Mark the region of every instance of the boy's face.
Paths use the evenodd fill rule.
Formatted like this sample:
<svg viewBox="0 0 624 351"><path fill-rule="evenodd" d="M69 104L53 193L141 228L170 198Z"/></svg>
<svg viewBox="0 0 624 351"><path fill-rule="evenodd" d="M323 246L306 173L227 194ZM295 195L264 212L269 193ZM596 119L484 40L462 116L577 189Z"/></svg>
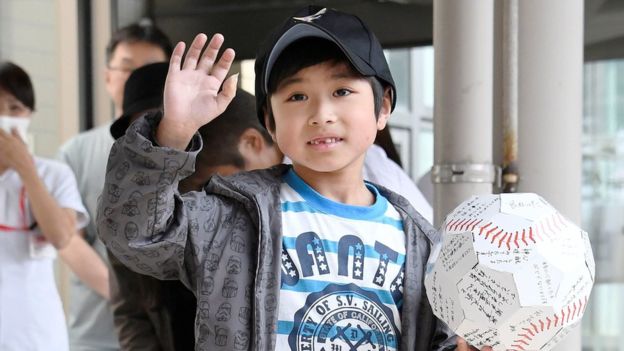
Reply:
<svg viewBox="0 0 624 351"><path fill-rule="evenodd" d="M163 49L153 43L138 41L140 42L121 42L115 47L105 72L105 76L106 88L112 99L116 109L121 113L124 86L131 72L135 69L147 64L166 61L167 57Z"/></svg>
<svg viewBox="0 0 624 351"><path fill-rule="evenodd" d="M271 106L275 121L275 129L271 133L281 151L292 160L295 170L301 176L317 173L336 172L353 172L353 176L361 176L361 170L366 150L374 141L377 131L384 128L390 113L391 105L389 94L384 95L381 111L377 120L374 111L374 98L371 84L365 78L354 73L350 67L343 63L325 62L302 69L292 76L282 81L270 99Z"/></svg>

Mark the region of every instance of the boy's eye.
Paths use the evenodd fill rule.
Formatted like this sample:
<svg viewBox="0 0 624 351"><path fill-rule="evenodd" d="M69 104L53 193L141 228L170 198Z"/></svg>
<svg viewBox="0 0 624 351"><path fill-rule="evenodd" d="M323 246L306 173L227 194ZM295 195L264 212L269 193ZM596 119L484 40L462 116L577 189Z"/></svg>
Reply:
<svg viewBox="0 0 624 351"><path fill-rule="evenodd" d="M288 99L288 101L303 101L307 99L307 97L305 95L301 94L292 94Z"/></svg>
<svg viewBox="0 0 624 351"><path fill-rule="evenodd" d="M351 94L352 92L350 90L346 89L339 89L334 92L334 95L338 97L347 96Z"/></svg>

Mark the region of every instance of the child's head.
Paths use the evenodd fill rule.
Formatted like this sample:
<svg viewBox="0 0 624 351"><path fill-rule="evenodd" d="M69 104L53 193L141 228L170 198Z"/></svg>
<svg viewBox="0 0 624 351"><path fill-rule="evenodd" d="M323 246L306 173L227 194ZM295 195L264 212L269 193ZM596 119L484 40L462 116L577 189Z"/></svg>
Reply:
<svg viewBox="0 0 624 351"><path fill-rule="evenodd" d="M212 121L199 129L199 133L202 139L203 147L196 159L195 173L180 183L184 190L201 188L213 174L228 175L239 171L265 168L273 166L281 162L283 156L275 146L269 134L260 124L255 113L255 101L253 95L239 88L235 97L222 114Z"/></svg>
<svg viewBox="0 0 624 351"><path fill-rule="evenodd" d="M0 115L19 117L24 117L29 116L35 108L35 97L32 83L27 73L20 67L11 62L0 62Z"/></svg>
<svg viewBox="0 0 624 351"><path fill-rule="evenodd" d="M296 172L299 165L314 172L332 172L350 165L360 165L367 148L373 143L377 130L383 129L395 104L396 96L394 83L381 46L374 35L358 17L325 8L311 6L296 14L275 34L264 52L259 55L256 62L256 97L258 118L266 126L279 147L293 162Z"/></svg>
<svg viewBox="0 0 624 351"><path fill-rule="evenodd" d="M280 55L273 65L269 79L267 89L267 94L269 97L276 92L280 84L290 77L294 76L299 71L308 67L327 62L336 65L344 64L354 76L360 75L337 45L325 39L314 37L309 37L298 40L287 47ZM376 76L367 76L366 79L370 84L372 89L374 98L375 116L378 116L380 111L383 97L388 85L382 83ZM267 103L267 115L268 119L266 128L270 130L275 130L275 123L269 101Z"/></svg>
<svg viewBox="0 0 624 351"><path fill-rule="evenodd" d="M110 126L110 131L113 138L117 139L124 135L128 127L139 117L162 107L163 95L164 87L169 66L167 62L157 62L140 67L133 71L128 78L125 84L122 106L122 115Z"/></svg>
<svg viewBox="0 0 624 351"><path fill-rule="evenodd" d="M353 72L367 78L371 85L375 99L375 116L379 114L384 91L389 91L393 110L396 100L396 92L393 80L381 46L376 37L358 17L331 9L314 6L309 6L299 11L274 33L265 49L258 55L255 66L256 80L256 106L258 117L264 126L265 117L269 117L269 130L274 129L272 111L269 101L270 97L282 82L302 69L325 62L331 62L335 64L346 63Z"/></svg>

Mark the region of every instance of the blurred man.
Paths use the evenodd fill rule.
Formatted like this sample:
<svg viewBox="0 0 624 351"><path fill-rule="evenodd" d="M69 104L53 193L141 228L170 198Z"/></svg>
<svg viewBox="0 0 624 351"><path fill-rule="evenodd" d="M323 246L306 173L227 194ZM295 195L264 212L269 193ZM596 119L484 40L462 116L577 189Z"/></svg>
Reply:
<svg viewBox="0 0 624 351"><path fill-rule="evenodd" d="M84 238L99 255L88 254L90 247L85 245L76 245L65 251L63 260L73 262L81 262L75 270L76 276L72 278L70 292L70 302L68 319L69 327L70 347L72 351L100 351L119 350L119 343L114 329L112 311L109 303L108 262L105 247L97 238L94 223L98 197L102 191L107 159L113 140L109 130L112 122L81 134L66 142L61 148L59 157L71 167L76 176L82 199L91 217L91 222L84 232ZM106 51L107 59L107 67L104 73L106 88L115 106L115 116L121 116L124 84L133 70L146 64L167 61L171 53L172 47L167 37L156 27L150 23L126 26L113 34Z"/></svg>

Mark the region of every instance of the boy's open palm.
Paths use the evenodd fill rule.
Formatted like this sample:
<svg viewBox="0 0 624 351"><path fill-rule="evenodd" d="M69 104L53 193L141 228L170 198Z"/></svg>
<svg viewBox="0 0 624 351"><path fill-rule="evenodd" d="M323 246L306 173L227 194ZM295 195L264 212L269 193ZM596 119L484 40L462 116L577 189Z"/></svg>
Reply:
<svg viewBox="0 0 624 351"><path fill-rule="evenodd" d="M167 146L179 149L185 149L195 132L203 125L211 121L223 112L236 94L237 74L225 80L235 56L234 50L226 49L217 62L218 54L225 38L220 34L215 34L210 41L202 55L202 50L206 44L207 36L203 33L197 35L190 46L183 64L182 59L186 45L182 42L177 44L172 54L164 90L164 116L158 129L156 137L161 146Z"/></svg>

